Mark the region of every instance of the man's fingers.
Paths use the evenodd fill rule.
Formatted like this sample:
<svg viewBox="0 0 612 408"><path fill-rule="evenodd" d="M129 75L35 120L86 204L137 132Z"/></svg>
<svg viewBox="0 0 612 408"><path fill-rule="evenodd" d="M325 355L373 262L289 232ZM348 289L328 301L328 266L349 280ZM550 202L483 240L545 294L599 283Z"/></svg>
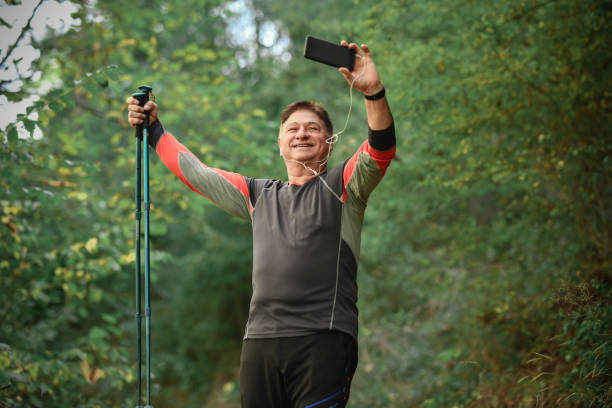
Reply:
<svg viewBox="0 0 612 408"><path fill-rule="evenodd" d="M359 47L356 43L351 43L349 46L350 49L354 49L356 53L357 54L361 54L361 51Z"/></svg>
<svg viewBox="0 0 612 408"><path fill-rule="evenodd" d="M140 107L139 102L136 98L129 96L126 100L127 105L128 103L128 109L138 111L146 110L153 110L156 106L154 102L152 101L147 101L143 107Z"/></svg>
<svg viewBox="0 0 612 408"><path fill-rule="evenodd" d="M339 68L339 70L348 81L351 82L353 78L353 76L350 71L346 68L344 67Z"/></svg>
<svg viewBox="0 0 612 408"><path fill-rule="evenodd" d="M370 51L369 47L365 44L362 44L361 47L365 55L368 56L370 55Z"/></svg>
<svg viewBox="0 0 612 408"><path fill-rule="evenodd" d="M362 51L356 43L350 43L350 45L347 41L343 40L342 40L340 44L341 46L346 47L352 49L354 49L357 55L361 54Z"/></svg>
<svg viewBox="0 0 612 408"><path fill-rule="evenodd" d="M131 104L129 105L128 106L128 111L131 112L143 112L143 108L136 104Z"/></svg>
<svg viewBox="0 0 612 408"><path fill-rule="evenodd" d="M130 97L127 98L126 101L128 105L128 111L132 112L133 111L138 112L142 111L142 109L139 105L139 103L137 99L130 96Z"/></svg>
<svg viewBox="0 0 612 408"><path fill-rule="evenodd" d="M128 121L131 126L135 127L143 123L145 116L143 107L139 107L139 101L135 98L130 96L125 100L128 105Z"/></svg>

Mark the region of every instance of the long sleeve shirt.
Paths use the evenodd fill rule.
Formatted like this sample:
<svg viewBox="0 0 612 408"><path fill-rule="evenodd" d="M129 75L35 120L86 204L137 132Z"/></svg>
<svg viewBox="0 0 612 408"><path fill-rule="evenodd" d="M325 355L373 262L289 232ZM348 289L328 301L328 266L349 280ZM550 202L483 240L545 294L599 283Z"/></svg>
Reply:
<svg viewBox="0 0 612 408"><path fill-rule="evenodd" d="M166 166L190 188L209 199L226 212L251 222L253 230L253 251L252 296L244 338L261 338L298 336L326 330L335 330L347 333L357 339L358 314L357 305L357 273L363 217L370 194L381 180L395 153L395 133L393 124L387 129L379 131L370 130L368 138L351 157L330 171L324 172L300 186L279 180L253 178L207 166L161 126L157 121L151 131L151 143Z"/></svg>

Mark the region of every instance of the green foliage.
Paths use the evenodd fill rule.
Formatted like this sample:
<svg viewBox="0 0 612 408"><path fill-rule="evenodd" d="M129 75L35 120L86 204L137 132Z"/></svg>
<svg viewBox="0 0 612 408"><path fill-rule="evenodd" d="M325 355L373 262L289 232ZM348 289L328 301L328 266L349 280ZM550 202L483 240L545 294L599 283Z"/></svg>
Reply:
<svg viewBox="0 0 612 408"><path fill-rule="evenodd" d="M554 298L564 283L577 286L595 270L609 276L610 216L601 197L610 197L609 141L610 123L605 119L602 84L611 82L604 69L611 55L600 50L610 11L594 2L509 3L493 7L475 2L406 3L392 0L370 9L368 16L372 29L366 36L389 47L379 65L392 68L385 82L404 85L389 95L400 130L399 162L375 194L395 197L368 210L376 232L364 231L364 248L373 247L378 251L364 251L361 272L362 315L369 341L363 342L367 379L356 378L356 406L533 406L537 401L554 406L590 404L595 395L603 405L610 404L609 382L599 366L586 364L598 378L583 377L576 389L565 380L569 369L551 339L561 335L570 316L556 314ZM599 344L578 342L581 353L594 353L605 365L607 349ZM547 370L524 369L535 353L549 356ZM585 330L600 334L610 327L604 318L599 329L594 323ZM378 379L378 392L366 388L372 377ZM587 306L604 314L601 303ZM386 26L384 36L376 28Z"/></svg>
<svg viewBox="0 0 612 408"><path fill-rule="evenodd" d="M559 345L558 355L565 360L564 375L561 379L563 386L572 391L566 399L571 402L578 401L589 401L596 406L605 406L610 404L609 378L612 374L612 349L609 339L609 323L612 317L612 292L609 278L594 277L577 285L562 284L557 295L557 305L560 310L558 321L562 326L562 330L557 341Z"/></svg>
<svg viewBox="0 0 612 408"><path fill-rule="evenodd" d="M97 215L98 201L89 201L93 196L82 189L86 175L95 176L95 166L70 162L46 139L38 143L20 140L17 152L5 145L0 152L3 175L1 207L2 217L0 256L2 296L0 300L0 335L3 345L0 357L2 393L2 403L8 406L114 406L99 399L110 389L118 391L133 380L127 361L126 339L116 324L124 312L115 299L125 296L126 284L114 282L121 277L120 250L123 237L107 218Z"/></svg>
<svg viewBox="0 0 612 408"><path fill-rule="evenodd" d="M244 1L255 35L251 40L229 35L240 12L220 1L191 0L178 2L99 2L78 8L79 26L36 43L42 57L33 64L45 80L27 76L21 91L6 95L13 101L49 88L1 134L0 172L0 405L36 407L115 407L135 404L134 239L134 138L125 117L124 99L142 83L153 85L162 123L207 164L257 177L285 178L276 148L277 117L282 107L297 99L318 99L328 107L339 131L348 109L348 86L337 71L301 58L305 34L369 44L387 90L398 134L398 156L372 198L365 218L360 265L360 363L351 394L352 406L394 407L611 406L610 277L612 170L609 112L611 7L608 1L501 2L465 1L409 2L402 0L318 2ZM248 223L228 217L175 179L153 154L151 166L152 227L153 399L155 406L239 406L237 367L250 296L251 231ZM366 135L364 107L356 94L350 124L334 150L336 164L353 152ZM289 45L279 53L266 44L262 33L273 25L277 42Z"/></svg>

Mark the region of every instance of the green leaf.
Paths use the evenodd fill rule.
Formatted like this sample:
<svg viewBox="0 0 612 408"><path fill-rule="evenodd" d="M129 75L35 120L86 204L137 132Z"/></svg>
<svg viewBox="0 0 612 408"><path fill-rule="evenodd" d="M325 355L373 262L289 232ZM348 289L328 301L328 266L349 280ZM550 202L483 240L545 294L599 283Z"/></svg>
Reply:
<svg viewBox="0 0 612 408"><path fill-rule="evenodd" d="M88 313L86 308L84 307L80 307L78 308L77 309L77 313L80 317L85 318L87 317Z"/></svg>
<svg viewBox="0 0 612 408"><path fill-rule="evenodd" d="M0 25L1 25L10 29L13 27L3 19L1 18L0 18Z"/></svg>
<svg viewBox="0 0 612 408"><path fill-rule="evenodd" d="M108 79L112 81L116 81L119 80L119 74L118 69L116 66L112 66L103 71L105 75Z"/></svg>
<svg viewBox="0 0 612 408"><path fill-rule="evenodd" d="M106 313L102 313L101 315L102 319L108 323L112 324L116 324L117 323L117 319L114 315Z"/></svg>
<svg viewBox="0 0 612 408"><path fill-rule="evenodd" d="M438 359L444 362L448 362L456 359L461 355L461 351L459 349L452 348L444 350L437 355Z"/></svg>
<svg viewBox="0 0 612 408"><path fill-rule="evenodd" d="M38 123L38 121L36 121L29 119L23 119L22 121L26 129L31 135L35 128L35 127Z"/></svg>
<svg viewBox="0 0 612 408"><path fill-rule="evenodd" d="M35 102L26 108L26 114L28 115L33 112L39 111L40 109L44 107L45 103L39 100Z"/></svg>
<svg viewBox="0 0 612 408"><path fill-rule="evenodd" d="M98 91L98 87L89 79L82 81L82 87L92 94L95 95Z"/></svg>
<svg viewBox="0 0 612 408"><path fill-rule="evenodd" d="M66 106L66 105L59 100L55 100L49 103L49 108L53 111L57 113L61 112Z"/></svg>
<svg viewBox="0 0 612 408"><path fill-rule="evenodd" d="M254 109L252 113L253 115L254 116L264 118L266 117L266 112L264 110L260 109Z"/></svg>
<svg viewBox="0 0 612 408"><path fill-rule="evenodd" d="M66 108L74 108L76 104L74 96L72 92L62 96L60 99L61 103L63 103Z"/></svg>
<svg viewBox="0 0 612 408"><path fill-rule="evenodd" d="M95 237L93 237L88 240L85 245L86 250L90 253L94 253L97 251L98 245L98 239Z"/></svg>
<svg viewBox="0 0 612 408"><path fill-rule="evenodd" d="M48 110L39 110L38 115L38 119L39 119L38 123L40 124L41 129L42 129L46 128L49 122L49 115Z"/></svg>
<svg viewBox="0 0 612 408"><path fill-rule="evenodd" d="M16 128L14 125L10 125L8 129L7 136L8 142L11 147L15 147L16 144L18 140L18 133Z"/></svg>
<svg viewBox="0 0 612 408"><path fill-rule="evenodd" d="M103 345L106 338L108 334L107 331L99 327L95 326L90 329L89 334L89 338L92 344L97 345Z"/></svg>
<svg viewBox="0 0 612 408"><path fill-rule="evenodd" d="M107 88L109 85L109 80L101 73L96 73L95 75L94 73L94 78L98 86L99 86L102 88Z"/></svg>

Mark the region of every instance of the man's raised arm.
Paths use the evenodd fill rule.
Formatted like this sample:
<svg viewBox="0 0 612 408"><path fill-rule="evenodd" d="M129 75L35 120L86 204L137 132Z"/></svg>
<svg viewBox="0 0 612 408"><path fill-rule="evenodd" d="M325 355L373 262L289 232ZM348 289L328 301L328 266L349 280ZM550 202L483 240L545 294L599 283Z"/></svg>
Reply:
<svg viewBox="0 0 612 408"><path fill-rule="evenodd" d="M341 45L355 50L356 55L355 66L352 72L343 67L339 69L349 84L364 94L369 129L368 136L368 141L363 143L357 151L346 163L343 175L344 185L343 198L351 193L360 204L361 211L364 210L369 196L384 175L388 166L395 155L395 146L396 142L393 118L385 94L385 90L375 65L370 55L370 48L364 44L359 48L355 43L349 44L342 40Z"/></svg>
<svg viewBox="0 0 612 408"><path fill-rule="evenodd" d="M355 43L348 44L346 41L342 41L341 45L348 48L354 49L356 54L355 65L352 72L343 67L339 69L349 83L356 89L364 94L368 124L371 130L382 130L387 129L392 125L393 121L392 115L386 99L384 87L381 80L377 69L371 57L369 47L363 43L359 48Z"/></svg>

